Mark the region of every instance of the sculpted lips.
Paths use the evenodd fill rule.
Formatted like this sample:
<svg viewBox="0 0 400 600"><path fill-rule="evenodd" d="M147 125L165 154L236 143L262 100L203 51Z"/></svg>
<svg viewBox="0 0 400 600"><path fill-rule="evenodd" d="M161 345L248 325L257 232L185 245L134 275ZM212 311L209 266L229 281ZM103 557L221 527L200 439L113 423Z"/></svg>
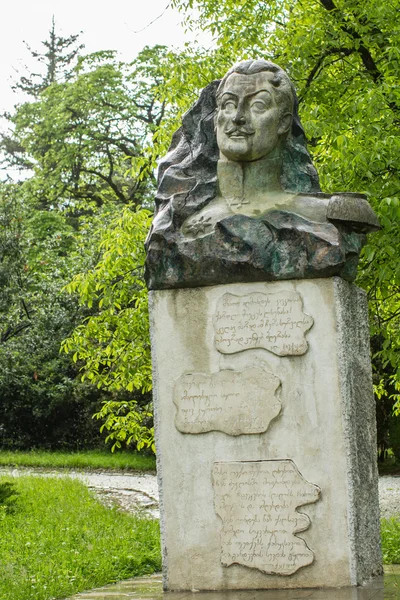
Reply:
<svg viewBox="0 0 400 600"><path fill-rule="evenodd" d="M235 137L239 138L244 137L248 137L252 135L254 135L255 131L253 130L248 130L233 128L225 130L225 134L229 137Z"/></svg>

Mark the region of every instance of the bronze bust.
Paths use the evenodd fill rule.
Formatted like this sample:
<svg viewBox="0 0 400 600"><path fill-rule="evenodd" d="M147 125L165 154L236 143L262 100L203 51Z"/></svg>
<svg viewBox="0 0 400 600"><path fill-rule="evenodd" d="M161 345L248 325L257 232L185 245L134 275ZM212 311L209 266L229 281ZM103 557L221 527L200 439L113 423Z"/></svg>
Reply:
<svg viewBox="0 0 400 600"><path fill-rule="evenodd" d="M147 240L146 280L150 289L189 287L237 282L339 276L351 281L355 278L360 250L365 242L365 233L379 229L379 222L364 196L359 194L321 194L317 173L306 148L305 137L298 115L296 93L288 76L279 66L264 60L249 60L234 66L221 81L213 82L203 90L198 101L184 116L182 126L175 134L169 152L160 164L155 218Z"/></svg>

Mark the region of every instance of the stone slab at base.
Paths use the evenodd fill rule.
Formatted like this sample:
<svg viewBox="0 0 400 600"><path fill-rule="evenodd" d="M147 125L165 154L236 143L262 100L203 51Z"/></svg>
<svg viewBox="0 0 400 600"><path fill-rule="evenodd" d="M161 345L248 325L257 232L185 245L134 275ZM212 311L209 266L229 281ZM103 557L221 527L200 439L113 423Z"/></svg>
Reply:
<svg viewBox="0 0 400 600"><path fill-rule="evenodd" d="M168 590L214 590L299 588L356 586L381 572L380 538L376 456L375 408L372 391L367 312L365 293L339 278L225 285L190 289L152 291L150 299L157 454L161 512L164 588Z"/></svg>

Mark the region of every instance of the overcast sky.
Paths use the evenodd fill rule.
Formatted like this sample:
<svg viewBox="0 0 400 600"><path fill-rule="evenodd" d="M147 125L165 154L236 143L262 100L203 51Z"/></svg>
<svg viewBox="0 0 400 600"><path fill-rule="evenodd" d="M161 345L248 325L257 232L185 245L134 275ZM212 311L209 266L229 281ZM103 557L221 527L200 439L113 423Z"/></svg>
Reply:
<svg viewBox="0 0 400 600"><path fill-rule="evenodd" d="M29 53L24 44L24 40L35 50L42 51L41 41L47 38L51 23L52 15L55 15L57 32L65 37L83 30L81 38L87 53L108 49L117 50L123 60L130 61L146 45L164 44L175 47L182 46L185 41L190 41L190 34L185 35L180 15L169 7L169 0L82 0L6 0L1 6L2 28L0 39L0 112L11 109L18 99L10 88L12 81L19 78L17 71L22 75L26 72L23 65L33 66L29 57ZM210 45L210 40L203 38L203 43Z"/></svg>

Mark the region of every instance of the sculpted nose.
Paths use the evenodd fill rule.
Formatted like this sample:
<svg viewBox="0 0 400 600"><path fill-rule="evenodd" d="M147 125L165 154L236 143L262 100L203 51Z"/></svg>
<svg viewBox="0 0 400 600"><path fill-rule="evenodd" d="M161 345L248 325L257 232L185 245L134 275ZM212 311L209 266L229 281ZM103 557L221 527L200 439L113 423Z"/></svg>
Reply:
<svg viewBox="0 0 400 600"><path fill-rule="evenodd" d="M241 108L240 104L233 119L233 123L236 125L242 125L246 123L246 120L245 113L242 106Z"/></svg>

